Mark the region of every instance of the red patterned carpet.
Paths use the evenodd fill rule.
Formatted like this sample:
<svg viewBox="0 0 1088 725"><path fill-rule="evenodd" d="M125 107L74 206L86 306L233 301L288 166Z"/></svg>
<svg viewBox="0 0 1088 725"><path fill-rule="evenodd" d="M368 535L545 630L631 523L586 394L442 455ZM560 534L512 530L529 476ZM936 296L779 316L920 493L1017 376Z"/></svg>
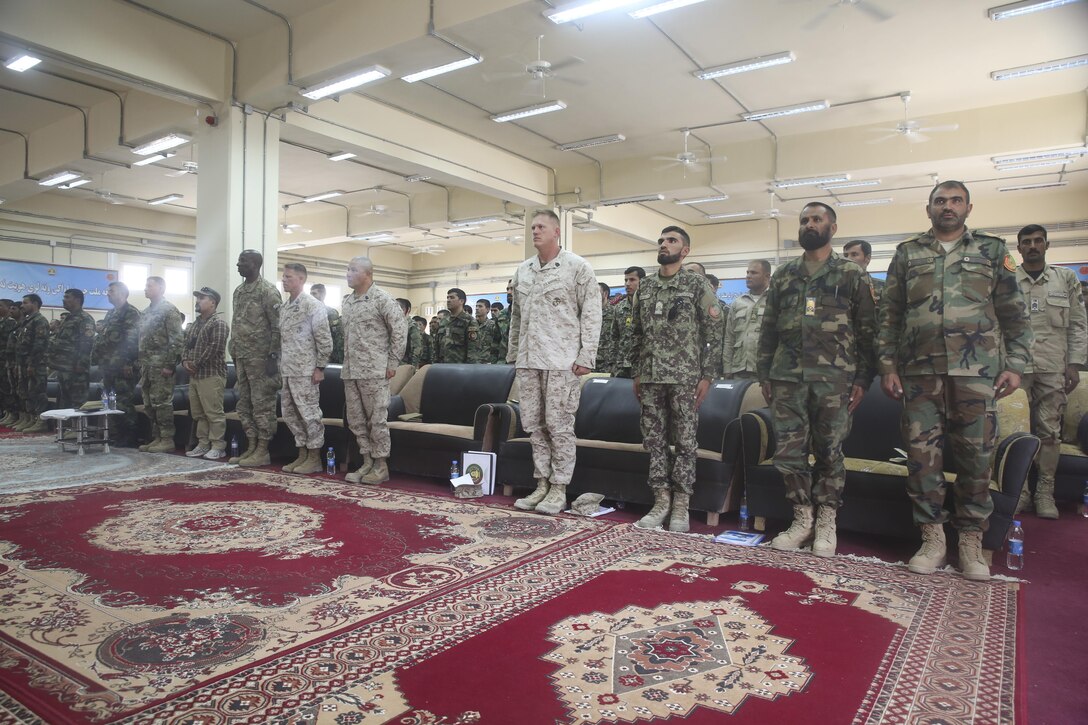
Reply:
<svg viewBox="0 0 1088 725"><path fill-rule="evenodd" d="M721 545L700 537L651 532L598 520L528 514L510 508L258 471L224 470L0 498L0 721L179 723L514 723L680 721L687 723L754 722L1012 722L1014 689L1017 589L1005 582L974 583L946 574L918 578L901 567Z"/></svg>

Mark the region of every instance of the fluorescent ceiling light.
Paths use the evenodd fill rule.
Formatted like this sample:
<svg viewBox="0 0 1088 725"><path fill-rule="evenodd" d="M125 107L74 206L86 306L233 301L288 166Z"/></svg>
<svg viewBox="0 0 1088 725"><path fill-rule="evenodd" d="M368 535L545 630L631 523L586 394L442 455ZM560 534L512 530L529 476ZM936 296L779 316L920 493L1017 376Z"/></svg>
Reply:
<svg viewBox="0 0 1088 725"><path fill-rule="evenodd" d="M333 190L302 198L304 203L310 203L336 197L343 195L345 192L341 190Z"/></svg>
<svg viewBox="0 0 1088 725"><path fill-rule="evenodd" d="M1088 154L1088 148L1083 146L1063 149L997 157L992 157L992 162L996 165L1037 161L1055 159L1071 159Z"/></svg>
<svg viewBox="0 0 1088 725"><path fill-rule="evenodd" d="M611 135L603 136L562 144L556 145L555 148L562 151L566 151L626 141L626 137L621 134L613 134Z"/></svg>
<svg viewBox="0 0 1088 725"><path fill-rule="evenodd" d="M779 180L773 181L773 186L780 189L814 185L821 185L825 184L850 181L850 174L840 174L820 177L795 178L791 179Z"/></svg>
<svg viewBox="0 0 1088 725"><path fill-rule="evenodd" d="M1033 13L1052 9L1073 3L1080 2L1080 0L1025 0L988 9L988 15L991 20L998 21Z"/></svg>
<svg viewBox="0 0 1088 725"><path fill-rule="evenodd" d="M177 154L171 153L166 153L164 154L156 154L137 161L133 162L132 166L144 166L172 157Z"/></svg>
<svg viewBox="0 0 1088 725"><path fill-rule="evenodd" d="M5 67L16 72L23 72L35 66L41 62L39 58L26 54L22 54L12 59L5 64Z"/></svg>
<svg viewBox="0 0 1088 725"><path fill-rule="evenodd" d="M499 221L499 218L495 217L478 217L480 218L465 219L451 222L451 226L455 228L460 228L480 225Z"/></svg>
<svg viewBox="0 0 1088 725"><path fill-rule="evenodd" d="M747 72L764 68L791 63L796 59L792 52L787 51L765 56L758 56L753 58L715 67L693 72L694 76L702 80L708 80L719 77Z"/></svg>
<svg viewBox="0 0 1088 725"><path fill-rule="evenodd" d="M61 171L39 180L39 185L46 186L54 186L68 182L82 177L79 172L67 171Z"/></svg>
<svg viewBox="0 0 1088 725"><path fill-rule="evenodd" d="M1088 54L1084 54L1027 66L1023 66L995 71L990 74L993 80L1005 80L1014 79L1049 72L1088 66Z"/></svg>
<svg viewBox="0 0 1088 725"><path fill-rule="evenodd" d="M163 151L183 145L192 141L189 137L179 134L172 133L160 138L138 146L132 150L135 154L143 156L158 154Z"/></svg>
<svg viewBox="0 0 1088 725"><path fill-rule="evenodd" d="M306 247L305 243L291 243L277 247L280 252L301 249Z"/></svg>
<svg viewBox="0 0 1088 725"><path fill-rule="evenodd" d="M600 204L606 206L612 206L633 203L640 203L664 200L664 194L647 194L645 195L640 195L616 198L601 201Z"/></svg>
<svg viewBox="0 0 1088 725"><path fill-rule="evenodd" d="M1041 189L1066 186L1069 183L1066 181L1057 181L1053 182L1046 182L1030 184L1002 187L998 187L998 192L1006 192L1024 190Z"/></svg>
<svg viewBox="0 0 1088 725"><path fill-rule="evenodd" d="M637 4L645 0L581 0L577 2L568 3L545 12L545 16L554 23L560 24L577 20L597 14Z"/></svg>
<svg viewBox="0 0 1088 725"><path fill-rule="evenodd" d="M148 200L148 205L161 205L182 199L184 195L173 193L175 194L170 194L160 197Z"/></svg>
<svg viewBox="0 0 1088 725"><path fill-rule="evenodd" d="M704 215L707 220L714 220L752 216L756 213L752 210L747 210L745 211Z"/></svg>
<svg viewBox="0 0 1088 725"><path fill-rule="evenodd" d="M845 201L839 201L836 205L840 207L852 207L857 206L880 205L892 203L893 198L878 198L874 199L869 199Z"/></svg>
<svg viewBox="0 0 1088 725"><path fill-rule="evenodd" d="M561 110L566 108L566 104L562 101L557 100L526 107L490 116L491 120L501 123L528 117Z"/></svg>
<svg viewBox="0 0 1088 725"><path fill-rule="evenodd" d="M345 160L356 157L355 153L345 151L341 151L328 154L327 159L330 161L340 161Z"/></svg>
<svg viewBox="0 0 1088 725"><path fill-rule="evenodd" d="M589 233L595 232L599 231L599 228L592 224L588 222L573 224L573 227L582 232Z"/></svg>
<svg viewBox="0 0 1088 725"><path fill-rule="evenodd" d="M390 232L371 232L373 233L354 234L349 237L354 240L370 242L375 242L390 241L398 238Z"/></svg>
<svg viewBox="0 0 1088 725"><path fill-rule="evenodd" d="M433 177L427 175L421 174L416 174L404 177L404 181L411 183L426 181Z"/></svg>
<svg viewBox="0 0 1088 725"><path fill-rule="evenodd" d="M780 117L815 111L820 111L828 109L831 106L827 100L809 102L795 105L763 110L741 114L742 118L747 121L754 121Z"/></svg>
<svg viewBox="0 0 1088 725"><path fill-rule="evenodd" d="M401 80L412 83L474 65L482 62L482 56L469 55L468 57L439 66L423 70L418 72L403 76Z"/></svg>
<svg viewBox="0 0 1088 725"><path fill-rule="evenodd" d="M91 179L87 178L80 178L65 184L60 185L58 188L63 189L72 189L86 184L91 183Z"/></svg>
<svg viewBox="0 0 1088 725"><path fill-rule="evenodd" d="M722 194L718 195L686 199L680 199L674 200L674 203L680 205L690 205L723 201L729 198L727 194Z"/></svg>
<svg viewBox="0 0 1088 725"><path fill-rule="evenodd" d="M660 13L703 2L703 0L664 0L628 13L633 18L638 19L651 16Z"/></svg>
<svg viewBox="0 0 1088 725"><path fill-rule="evenodd" d="M873 179L869 180L850 181L841 183L821 184L822 189L831 191L848 188L864 187L880 185L882 183L880 179Z"/></svg>
<svg viewBox="0 0 1088 725"><path fill-rule="evenodd" d="M998 171L1012 171L1046 167L1053 166L1063 166L1067 164L1072 163L1074 159L1061 158L1063 159L1056 159L1044 160L1020 163L1014 163L996 164L994 168Z"/></svg>
<svg viewBox="0 0 1088 725"><path fill-rule="evenodd" d="M7 199L1 198L0 199L0 204L3 204L6 200Z"/></svg>
<svg viewBox="0 0 1088 725"><path fill-rule="evenodd" d="M299 92L303 96L315 100L326 98L380 79L390 75L390 70L376 64L363 70L308 88L304 88Z"/></svg>

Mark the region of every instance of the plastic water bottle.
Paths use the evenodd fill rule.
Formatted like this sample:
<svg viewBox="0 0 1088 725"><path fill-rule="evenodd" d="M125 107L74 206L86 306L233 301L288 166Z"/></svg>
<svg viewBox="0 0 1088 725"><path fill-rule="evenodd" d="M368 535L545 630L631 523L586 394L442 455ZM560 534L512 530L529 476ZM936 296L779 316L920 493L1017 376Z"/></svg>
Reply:
<svg viewBox="0 0 1088 725"><path fill-rule="evenodd" d="M232 437L230 445L230 457L235 458L239 456L239 444L236 436Z"/></svg>
<svg viewBox="0 0 1088 725"><path fill-rule="evenodd" d="M337 465L334 447L329 446L326 455L326 474L331 475L336 475L337 471Z"/></svg>
<svg viewBox="0 0 1088 725"><path fill-rule="evenodd" d="M108 396L108 406L110 410L117 410L117 401L116 394L115 390L110 389Z"/></svg>
<svg viewBox="0 0 1088 725"><path fill-rule="evenodd" d="M101 393L101 402L103 410L110 410L109 399L109 395L107 390L103 386Z"/></svg>
<svg viewBox="0 0 1088 725"><path fill-rule="evenodd" d="M742 495L739 512L739 528L743 531L748 531L750 528L749 514L746 495Z"/></svg>
<svg viewBox="0 0 1088 725"><path fill-rule="evenodd" d="M1022 570L1024 565L1024 532L1020 521L1017 520L1013 522L1013 526L1008 535L1008 548L1006 565L1009 570Z"/></svg>
<svg viewBox="0 0 1088 725"><path fill-rule="evenodd" d="M450 470L450 479L452 480L460 477L461 476L459 460L455 459L451 461Z"/></svg>
<svg viewBox="0 0 1088 725"><path fill-rule="evenodd" d="M1082 497L1082 502L1080 508L1080 512L1083 517L1088 518L1088 481L1086 481Z"/></svg>

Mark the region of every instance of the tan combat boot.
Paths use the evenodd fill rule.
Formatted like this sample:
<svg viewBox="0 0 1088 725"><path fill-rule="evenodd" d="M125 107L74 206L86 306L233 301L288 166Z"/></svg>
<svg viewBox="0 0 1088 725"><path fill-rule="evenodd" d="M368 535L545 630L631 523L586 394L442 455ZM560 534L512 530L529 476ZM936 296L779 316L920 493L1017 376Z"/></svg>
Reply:
<svg viewBox="0 0 1088 725"><path fill-rule="evenodd" d="M960 567L964 577L970 580L979 581L987 581L990 577L989 567L983 555L982 546L982 530L967 530L959 532L959 553Z"/></svg>
<svg viewBox="0 0 1088 725"><path fill-rule="evenodd" d="M29 424L21 429L22 433L32 434L43 433L48 433L50 430L46 421L32 415Z"/></svg>
<svg viewBox="0 0 1088 725"><path fill-rule="evenodd" d="M29 415L22 412L12 426L12 429L18 432L22 432L22 429L28 426L32 421Z"/></svg>
<svg viewBox="0 0 1088 725"><path fill-rule="evenodd" d="M689 506L690 498L689 494L678 492L673 492L672 497L668 527L668 530L672 532L688 532L690 528L689 513Z"/></svg>
<svg viewBox="0 0 1088 725"><path fill-rule="evenodd" d="M835 555L837 544L837 510L831 506L818 506L817 511L814 540L812 548L813 554L822 557L831 557Z"/></svg>
<svg viewBox="0 0 1088 725"><path fill-rule="evenodd" d="M940 522L921 525L922 546L910 560L908 566L910 571L919 574L931 574L946 565L947 547L943 526Z"/></svg>
<svg viewBox="0 0 1088 725"><path fill-rule="evenodd" d="M0 426L10 427L17 419L16 413L12 411L8 411L3 418L0 418Z"/></svg>
<svg viewBox="0 0 1088 725"><path fill-rule="evenodd" d="M770 546L775 549L780 550L798 549L812 541L814 530L813 510L811 506L805 505L793 505L794 517L792 524L787 530L782 532L771 541Z"/></svg>
<svg viewBox="0 0 1088 725"><path fill-rule="evenodd" d="M556 515L566 507L566 485L561 485L552 483L549 487L548 491L544 499L535 507L534 511L548 515Z"/></svg>
<svg viewBox="0 0 1088 725"><path fill-rule="evenodd" d="M1029 487L1027 481L1025 481L1020 494L1014 513L1014 515L1019 514L1022 512L1029 512L1033 511L1034 507L1032 499L1032 495Z"/></svg>
<svg viewBox="0 0 1088 725"><path fill-rule="evenodd" d="M296 459L290 463L283 466L281 470L284 472L295 472L295 469L307 461L309 455L307 448L299 447Z"/></svg>
<svg viewBox="0 0 1088 725"><path fill-rule="evenodd" d="M1038 480L1034 501L1036 516L1043 519L1050 519L1055 520L1059 518L1059 513L1054 498L1054 484L1053 480L1048 481Z"/></svg>
<svg viewBox="0 0 1088 725"><path fill-rule="evenodd" d="M651 508L635 525L640 528L649 529L661 527L668 515L670 511L672 500L668 488L653 488L654 502Z"/></svg>
<svg viewBox="0 0 1088 725"><path fill-rule="evenodd" d="M549 487L547 479L541 478L537 480L536 489L529 496L519 499L514 502L514 506L521 510L530 511L535 510L536 506L546 497Z"/></svg>
<svg viewBox="0 0 1088 725"><path fill-rule="evenodd" d="M294 468L294 473L303 475L322 472L323 468L321 453L322 448L318 447L307 450L307 458L300 464Z"/></svg>
<svg viewBox="0 0 1088 725"><path fill-rule="evenodd" d="M241 460L251 455L257 444L257 438L256 431L245 431L245 437L247 442L246 449L238 456L233 456L229 458L227 462L231 464L239 464Z"/></svg>
<svg viewBox="0 0 1088 725"><path fill-rule="evenodd" d="M270 464L270 455L268 449L269 439L258 439L253 451L248 456L244 456L239 460L239 465L245 467L256 467Z"/></svg>
<svg viewBox="0 0 1088 725"><path fill-rule="evenodd" d="M147 443L139 445L137 448L138 451L143 452L148 452L151 446L156 444L159 442L159 438L156 437Z"/></svg>
<svg viewBox="0 0 1088 725"><path fill-rule="evenodd" d="M172 437L169 438L163 437L152 442L146 450L151 453L166 452L173 452L175 449L174 443Z"/></svg>
<svg viewBox="0 0 1088 725"><path fill-rule="evenodd" d="M363 453L363 463L356 471L348 473L345 478L348 482L356 483L360 483L362 478L370 471L374 464L374 460L369 453Z"/></svg>
<svg viewBox="0 0 1088 725"><path fill-rule="evenodd" d="M389 473L386 460L385 458L374 458L372 466L368 472L361 477L360 483L371 485L375 485L383 483L389 480Z"/></svg>

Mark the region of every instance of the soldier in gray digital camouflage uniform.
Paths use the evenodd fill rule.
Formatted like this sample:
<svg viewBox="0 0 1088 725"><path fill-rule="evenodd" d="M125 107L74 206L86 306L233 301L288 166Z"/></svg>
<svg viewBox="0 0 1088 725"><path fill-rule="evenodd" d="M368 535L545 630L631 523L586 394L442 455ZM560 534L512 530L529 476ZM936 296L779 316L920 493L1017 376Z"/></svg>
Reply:
<svg viewBox="0 0 1088 725"><path fill-rule="evenodd" d="M600 335L601 315L600 293L592 267L586 260L560 247L560 223L557 215L549 209L535 212L531 221L533 244L538 253L519 265L512 282L515 296L510 322L510 336L507 361L515 364L523 428L530 433L536 488L532 494L515 502L517 508L552 515L559 513L566 506L566 490L574 471L576 448L574 421L581 395L581 377L593 369Z"/></svg>
<svg viewBox="0 0 1088 725"><path fill-rule="evenodd" d="M348 424L357 441L364 462L357 470L346 475L346 481L375 485L389 480L387 460L392 450L387 422L389 398L389 381L394 375L406 348L408 321L401 308L390 294L373 283L373 262L366 256L352 258L348 266L346 280L352 292L344 296L342 306L345 336L345 361L342 373Z"/></svg>
<svg viewBox="0 0 1088 725"><path fill-rule="evenodd" d="M142 452L169 452L175 449L174 439L175 429L173 410L173 396L176 366L180 363L184 342L181 313L173 304L164 299L165 281L162 277L153 276L146 278L145 295L151 303L140 315L139 363L141 376L140 382L145 414L151 422L152 442L138 447Z"/></svg>
<svg viewBox="0 0 1088 725"><path fill-rule="evenodd" d="M14 430L24 433L39 433L48 432L48 426L40 417L41 413L48 409L47 386L47 351L49 339L49 324L41 313L42 300L39 295L32 293L23 297L24 322L19 335L16 351L19 379L19 389L26 421L21 425L15 425Z"/></svg>
<svg viewBox="0 0 1088 725"><path fill-rule="evenodd" d="M904 402L901 433L908 446L907 491L913 503L914 522L922 528L922 546L907 565L912 572L927 575L944 566L947 554L943 525L950 517L945 508L944 450L948 447L955 463L953 524L959 531L959 564L966 579L988 580L990 569L982 553L982 536L993 508L989 487L996 436L996 400L1017 390L1031 355L1033 336L1022 294L1017 284L1014 264L1002 239L967 228L965 222L972 208L968 190L961 181L945 181L933 188L926 209L932 224L931 230L906 240L897 247L889 268L882 302L878 360L884 394Z"/></svg>
<svg viewBox="0 0 1088 725"><path fill-rule="evenodd" d="M244 281L233 292L233 311L229 352L235 364L239 395L236 409L247 440L247 451L236 459L232 457L228 462L249 467L270 464L268 445L277 428L276 394L280 387L279 358L281 346L279 320L282 297L274 285L260 276L264 256L254 250L245 250L238 257L237 268Z"/></svg>
<svg viewBox="0 0 1088 725"><path fill-rule="evenodd" d="M1033 224L1020 229L1017 246L1024 262L1016 269L1016 278L1026 304L1035 341L1030 362L1025 369L1022 386L1028 392L1033 433L1041 439L1041 446L1036 462L1038 475L1034 503L1038 518L1057 519L1059 515L1054 499L1054 478L1060 455L1061 429L1068 395L1079 383L1079 372L1088 362L1088 322L1081 298L1078 278L1072 269L1046 264L1046 252L1049 247L1046 228ZM1019 507L1030 503L1030 489L1024 484Z"/></svg>
<svg viewBox="0 0 1088 725"><path fill-rule="evenodd" d="M690 237L682 228L671 226L662 230L658 243L658 272L641 280L632 305L632 342L630 356L635 371L634 390L640 401L643 445L650 455L648 483L654 495L654 505L635 525L642 528L657 528L669 517L669 531L684 532L689 530L689 503L696 477L696 432L699 408L718 372L724 318L711 287L703 276L681 269L682 262L690 250Z"/></svg>
<svg viewBox="0 0 1088 725"><path fill-rule="evenodd" d="M281 345L280 370L282 379L281 404L284 420L294 436L299 457L283 467L284 471L300 474L318 473L324 469L324 461L321 454L324 441L323 415L320 406L320 386L333 344L332 338L324 305L303 290L308 272L303 264L289 263L284 265L282 279L283 289L290 299L280 308L279 325Z"/></svg>
<svg viewBox="0 0 1088 725"><path fill-rule="evenodd" d="M107 290L107 299L113 307L102 322L102 331L97 335L92 351L92 363L98 366L102 374L103 389L116 393L117 408L124 413L120 416L111 416L110 426L116 429L116 445L123 447L134 447L136 443L136 414L133 399L140 372L137 365L139 338L140 313L128 300L130 291L124 283L117 281L109 283Z"/></svg>
<svg viewBox="0 0 1088 725"><path fill-rule="evenodd" d="M834 252L830 242L837 228L835 211L822 202L811 202L801 210L798 237L805 254L782 265L771 278L760 336L757 369L764 395L771 406L776 442L774 465L781 472L794 513L792 525L770 543L774 549L796 549L811 541L814 555L833 557L837 547L836 521L845 479L842 444L849 430L849 415L856 409L874 378L875 301L867 272ZM815 465L810 468L809 453L815 457Z"/></svg>
<svg viewBox="0 0 1088 725"><path fill-rule="evenodd" d="M62 303L68 314L62 321L60 327L50 341L48 356L50 370L56 371L59 391L56 404L59 409L78 408L88 400L90 359L95 336L95 322L92 316L83 309L84 293L80 289L65 290Z"/></svg>

